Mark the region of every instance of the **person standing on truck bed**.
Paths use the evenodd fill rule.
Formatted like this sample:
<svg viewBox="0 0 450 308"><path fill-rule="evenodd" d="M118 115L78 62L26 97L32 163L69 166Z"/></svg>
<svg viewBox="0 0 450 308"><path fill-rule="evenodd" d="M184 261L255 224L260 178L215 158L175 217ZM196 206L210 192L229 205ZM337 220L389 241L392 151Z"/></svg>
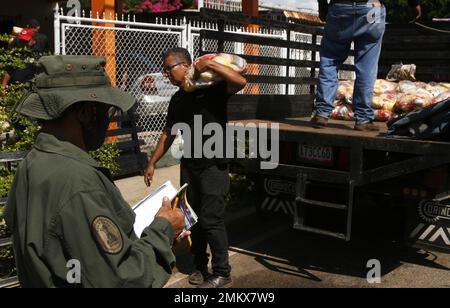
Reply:
<svg viewBox="0 0 450 308"><path fill-rule="evenodd" d="M361 131L375 131L379 129L373 124L374 113L371 107L374 84L377 78L378 64L383 36L385 31L386 11L384 3L378 0L331 0L330 4L325 0L318 0L320 19L326 23L320 51L320 65L319 80L311 123L315 128L325 127L333 109L333 104L338 85L338 72L339 68L349 55L351 44L354 43L355 59L355 69L356 77L353 95L353 108L355 113L356 121L354 128ZM415 0L408 3L415 8L418 15L420 11L419 1Z"/></svg>
<svg viewBox="0 0 450 308"><path fill-rule="evenodd" d="M408 4L412 13L413 16L414 14L414 17L412 21L419 20L422 15L422 11L420 3L420 0L408 0Z"/></svg>
<svg viewBox="0 0 450 308"><path fill-rule="evenodd" d="M163 73L175 85L181 89L173 95L169 104L165 128L144 172L145 184L150 187L156 163L170 147L175 137L172 133L172 129L176 124L183 123L189 126L191 133L190 138L183 132L185 144L190 141L195 147L190 149L191 156L187 155L187 146L185 145L180 170L180 182L189 184L188 199L199 218L199 223L192 228L192 244L191 251L193 255L196 270L189 276L189 282L203 288L213 288L231 286L231 281L228 248L228 240L224 222L225 198L229 188L228 160L224 158L218 157L207 158L202 150L207 138L204 127L208 125L220 125L224 132L227 121L227 102L230 97L246 86L246 79L231 68L213 61L205 59L197 61L193 64L189 53L184 47L167 50L163 56ZM199 89L192 92L185 92L182 86L185 76L192 64L199 71L212 70L223 80L205 89ZM207 244L209 244L212 256L212 275L208 274L209 255L207 253ZM200 136L195 133L197 126L201 126ZM196 150L201 150L202 155L192 155ZM202 118L201 123L194 119Z"/></svg>

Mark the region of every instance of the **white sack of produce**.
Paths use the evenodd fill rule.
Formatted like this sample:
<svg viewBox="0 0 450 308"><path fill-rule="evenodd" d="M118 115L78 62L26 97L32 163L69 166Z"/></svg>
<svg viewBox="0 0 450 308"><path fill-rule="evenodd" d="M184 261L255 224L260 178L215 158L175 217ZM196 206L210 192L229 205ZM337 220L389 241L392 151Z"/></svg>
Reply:
<svg viewBox="0 0 450 308"><path fill-rule="evenodd" d="M432 99L432 104L435 104L442 101L447 99L450 98L450 90L449 90L445 92Z"/></svg>
<svg viewBox="0 0 450 308"><path fill-rule="evenodd" d="M432 97L421 97L416 95L410 94L404 94L398 99L394 107L394 111L400 113L404 113L424 108L428 106L432 103Z"/></svg>
<svg viewBox="0 0 450 308"><path fill-rule="evenodd" d="M424 82L418 81L419 82L415 82L415 86L418 88L426 89L428 85L428 84Z"/></svg>
<svg viewBox="0 0 450 308"><path fill-rule="evenodd" d="M442 82L439 83L439 84L444 87L448 89L449 91L450 89L450 83Z"/></svg>
<svg viewBox="0 0 450 308"><path fill-rule="evenodd" d="M222 79L214 72L209 70L202 72L198 72L195 68L193 64L185 76L185 80L183 85L184 91L191 92L197 89L209 87ZM224 53L217 54L206 54L196 59L194 63L202 59L211 60L229 67L241 74L244 73L247 67L247 63L246 60L238 56Z"/></svg>
<svg viewBox="0 0 450 308"><path fill-rule="evenodd" d="M349 104L342 104L337 106L336 106L333 111L331 116L333 119L340 120L355 120L355 118L353 110L351 105Z"/></svg>
<svg viewBox="0 0 450 308"><path fill-rule="evenodd" d="M404 81L400 81L398 84L397 91L402 93L406 93L409 91L413 90L417 88L415 83L411 81L405 80Z"/></svg>
<svg viewBox="0 0 450 308"><path fill-rule="evenodd" d="M398 98L398 94L382 94L378 95L374 95L371 108L378 110L383 110L392 111L396 102Z"/></svg>
<svg viewBox="0 0 450 308"><path fill-rule="evenodd" d="M377 79L374 86L374 91L373 89L374 94L393 93L395 93L397 88L397 83L388 81L381 79Z"/></svg>
<svg viewBox="0 0 450 308"><path fill-rule="evenodd" d="M375 117L375 121L384 122L386 122L392 119L394 116L393 112L392 112L388 110L374 110Z"/></svg>
<svg viewBox="0 0 450 308"><path fill-rule="evenodd" d="M436 97L445 92L449 89L448 88L438 83L433 82L429 82L431 83L428 83L425 89L432 94L433 97Z"/></svg>
<svg viewBox="0 0 450 308"><path fill-rule="evenodd" d="M405 94L408 94L420 97L427 98L433 98L433 95L428 90L420 88L414 88L405 92Z"/></svg>
<svg viewBox="0 0 450 308"><path fill-rule="evenodd" d="M381 79L377 79L374 85L373 94L373 99L371 105L375 112L376 121L385 121L394 117L398 114L404 114L416 110L421 109L444 100L450 97L450 83L446 82L431 82L427 83L419 81L403 80L397 83ZM351 105L347 106L345 103L351 104L353 99L354 80L339 81L336 99L334 103L336 107L333 112L332 118L343 120L353 120L354 116Z"/></svg>
<svg viewBox="0 0 450 308"><path fill-rule="evenodd" d="M354 81L352 80L349 80L345 81L339 81L338 85L337 96L336 94L336 99L340 101L344 101L350 104L352 103L353 92L354 88Z"/></svg>

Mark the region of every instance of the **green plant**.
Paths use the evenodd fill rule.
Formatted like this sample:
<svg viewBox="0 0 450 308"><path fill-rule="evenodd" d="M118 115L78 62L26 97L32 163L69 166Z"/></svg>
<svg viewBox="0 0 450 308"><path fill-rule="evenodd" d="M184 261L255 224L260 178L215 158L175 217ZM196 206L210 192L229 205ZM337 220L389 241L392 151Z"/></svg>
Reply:
<svg viewBox="0 0 450 308"><path fill-rule="evenodd" d="M14 107L21 97L26 89L30 87L29 83L9 84L6 89L6 96L0 96L0 152L12 152L22 150L30 150L34 142L36 136L40 128L38 124L28 118L13 111ZM23 68L32 58L23 56L22 50L18 49L10 49L0 48L0 79L8 67L12 67ZM103 167L110 169L113 175L119 170L118 165L113 159L119 155L119 150L115 144L106 144L98 150L90 153L94 159L98 160ZM0 250L0 278L4 278L16 274L12 247L2 247ZM7 196L13 181L15 169L10 170L0 166L0 197L3 198ZM11 236L3 219L3 206L0 206L0 239ZM9 35L0 35L0 41L10 41Z"/></svg>
<svg viewBox="0 0 450 308"><path fill-rule="evenodd" d="M0 102L0 133L1 135L0 152L9 152L21 150L26 150L30 149L33 143L39 127L36 123L25 117L13 112L13 108L20 99L26 89L30 87L29 83L17 83L6 86L6 95L1 97ZM23 68L28 63L34 61L33 56L27 48L16 48L10 49L0 48L0 77L3 76L7 67L12 67ZM5 35L0 35L0 41L9 41L11 36ZM8 133L8 139L5 138Z"/></svg>
<svg viewBox="0 0 450 308"><path fill-rule="evenodd" d="M8 277L15 274L14 258L12 248L10 247L2 247L0 250L0 278ZM12 184L13 180L13 175L9 171L5 169L1 169L0 172L1 177L0 180L0 197L6 197L9 190ZM0 205L0 238L10 237L9 231L4 221L3 213L5 207Z"/></svg>
<svg viewBox="0 0 450 308"><path fill-rule="evenodd" d="M0 56L0 76L4 73L6 68L11 66L20 68L24 68L26 64L34 60L29 54L29 47L24 48L0 48L1 51ZM5 42L9 44L10 39L11 41L11 36L7 34L0 34L0 41ZM24 51L27 51L28 53L24 55Z"/></svg>
<svg viewBox="0 0 450 308"><path fill-rule="evenodd" d="M114 159L120 155L120 151L115 143L107 143L98 149L94 151L91 151L90 154L93 158L99 162L102 167L109 169L112 175L116 175L119 170L119 166Z"/></svg>
<svg viewBox="0 0 450 308"><path fill-rule="evenodd" d="M92 1L90 0L80 0L80 3L81 9L90 9L91 7Z"/></svg>
<svg viewBox="0 0 450 308"><path fill-rule="evenodd" d="M7 194L12 184L14 176L12 173L6 170L0 170L0 176L1 174L0 183L0 198L6 198L7 196ZM0 219L1 221L1 217Z"/></svg>
<svg viewBox="0 0 450 308"><path fill-rule="evenodd" d="M4 247L0 248L0 279L6 278L11 276L16 275L16 271L14 258L13 251L11 247ZM0 237L4 237L2 233L3 233L2 229L7 227L5 226L0 223Z"/></svg>
<svg viewBox="0 0 450 308"><path fill-rule="evenodd" d="M0 250L0 278L5 278L10 276L15 275L15 268L13 251L11 247L2 247ZM3 220L3 213L4 209L3 206L0 206L0 238L10 237L9 231Z"/></svg>
<svg viewBox="0 0 450 308"><path fill-rule="evenodd" d="M5 96L0 96L0 152L11 152L21 150L29 150L34 142L35 137L40 127L36 123L25 117L13 112L13 108L20 99L24 91L29 87L28 83L16 84L7 85ZM16 48L12 49L0 48L0 78L2 78L5 72L8 67L24 68L26 64L34 61L33 56L26 48L22 49ZM4 278L16 274L12 247L7 246L0 248L0 278ZM13 181L15 170L14 168L8 169L0 166L0 197L5 198L9 191ZM0 206L0 238L11 236L3 219L3 206ZM0 41L6 42L10 41L11 37L7 35L0 35Z"/></svg>

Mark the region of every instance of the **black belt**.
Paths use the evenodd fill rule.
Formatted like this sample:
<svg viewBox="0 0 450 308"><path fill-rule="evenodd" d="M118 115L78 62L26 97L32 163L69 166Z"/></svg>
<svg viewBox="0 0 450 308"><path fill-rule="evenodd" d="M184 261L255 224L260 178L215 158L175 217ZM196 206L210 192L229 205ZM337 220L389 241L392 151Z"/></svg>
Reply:
<svg viewBox="0 0 450 308"><path fill-rule="evenodd" d="M383 3L383 1L379 1L361 0L353 0L355 1L347 0L332 0L330 4L338 3L341 4L352 4L356 3L361 4L370 4L380 2L378 3Z"/></svg>

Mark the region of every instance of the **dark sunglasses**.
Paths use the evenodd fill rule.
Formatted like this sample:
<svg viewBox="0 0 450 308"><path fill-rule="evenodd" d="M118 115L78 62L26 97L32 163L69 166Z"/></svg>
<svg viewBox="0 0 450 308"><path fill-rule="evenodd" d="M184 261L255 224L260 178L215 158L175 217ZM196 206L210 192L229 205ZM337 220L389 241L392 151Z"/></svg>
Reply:
<svg viewBox="0 0 450 308"><path fill-rule="evenodd" d="M164 76L168 76L168 75L171 71L172 69L181 64L183 64L186 62L179 62L170 66L166 67L163 68L163 72L162 72Z"/></svg>

